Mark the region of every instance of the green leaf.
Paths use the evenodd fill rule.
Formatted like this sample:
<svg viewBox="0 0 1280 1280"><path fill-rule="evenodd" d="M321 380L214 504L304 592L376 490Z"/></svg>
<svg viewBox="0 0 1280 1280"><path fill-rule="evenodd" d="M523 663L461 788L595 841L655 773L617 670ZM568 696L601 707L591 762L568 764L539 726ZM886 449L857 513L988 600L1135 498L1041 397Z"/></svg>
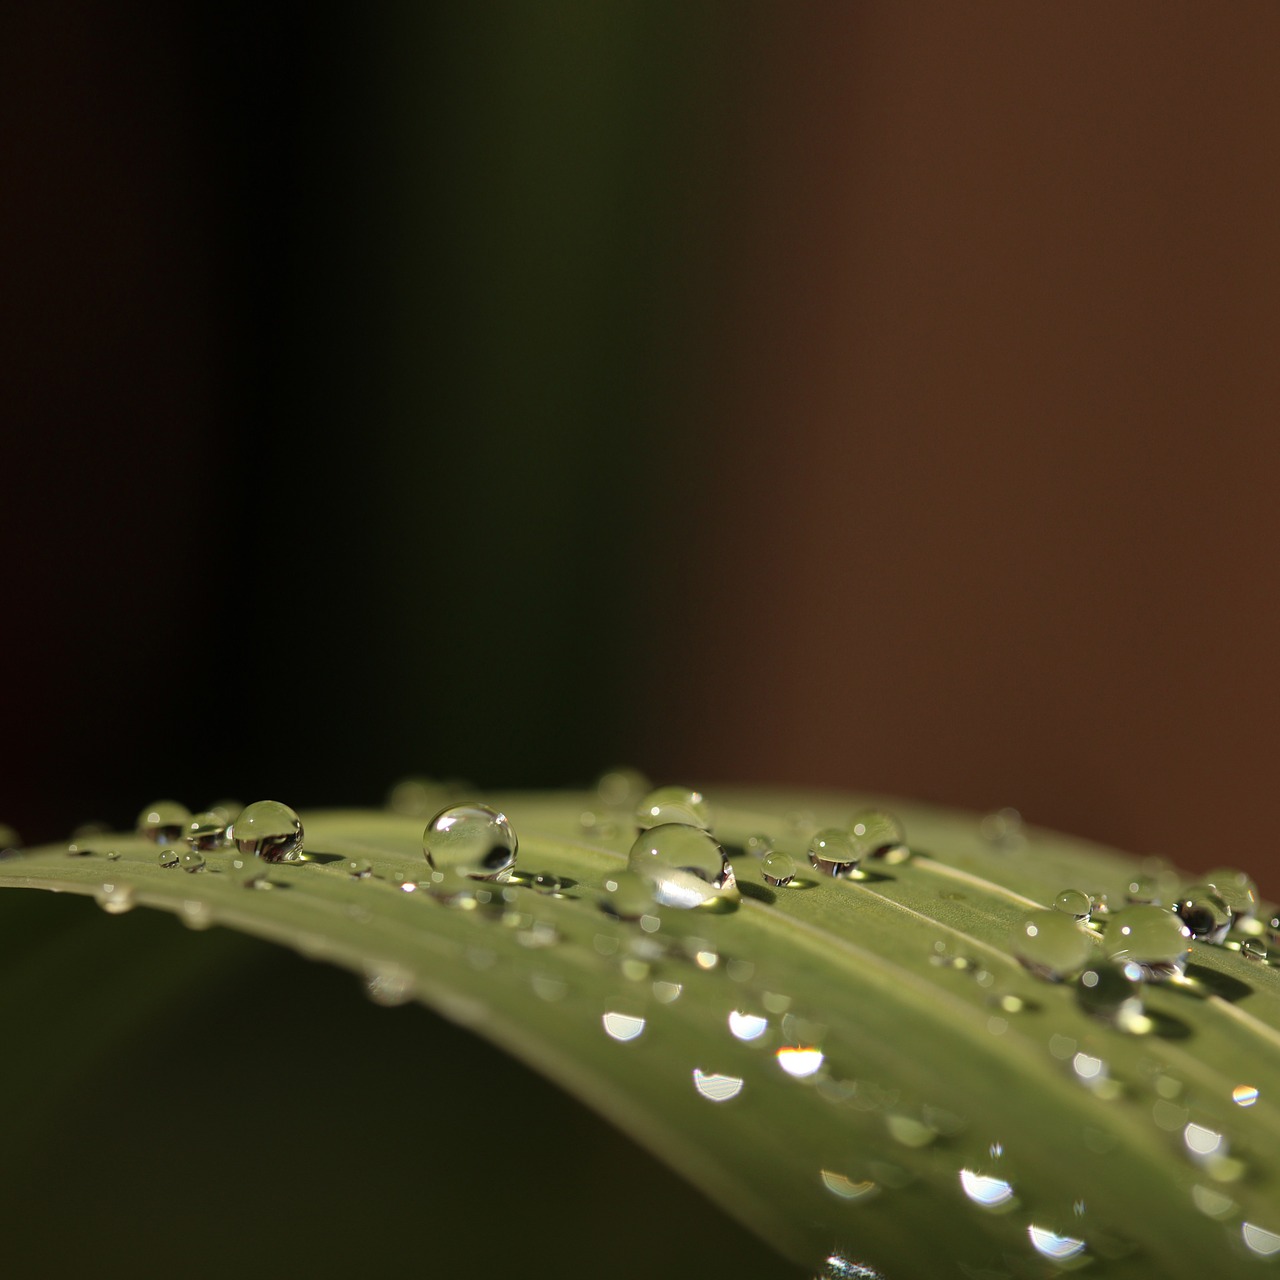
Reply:
<svg viewBox="0 0 1280 1280"><path fill-rule="evenodd" d="M732 853L742 897L736 909L714 912L653 906L640 921L617 920L600 909L598 885L622 866L635 829L623 821L584 829L580 815L600 802L588 794L514 795L496 800L520 836L519 870L562 878L561 893L475 882L448 900L429 891L421 819L384 811L303 814L309 862L271 865L269 890L247 888L230 852L210 852L200 872L160 867L155 846L135 835L96 836L78 857L57 846L0 861L0 884L95 895L108 909L131 904L170 911L198 930L217 923L358 973L376 1003L419 1001L528 1064L617 1125L789 1260L816 1274L830 1255L887 1276L1037 1276L1084 1265L1104 1276L1187 1276L1257 1269L1280 1243L1274 1157L1280 1132L1280 976L1233 947L1194 944L1185 980L1147 984L1139 1035L1091 1017L1073 983L1037 979L1012 955L1011 936L1027 913L1072 887L1122 904L1137 864L1098 847L1036 830L1005 842L985 838L975 817L919 806L899 806L913 856L904 862L865 862L862 880L819 878L802 859L813 828L845 824L864 799L727 791L711 795L716 835ZM123 1039L140 1034L154 1010L117 980L102 994L103 1015ZM792 887L768 887L747 842L762 833L803 861ZM39 936L11 937L9 973L25 962L33 972L76 949L74 935ZM427 1103L470 1108L501 1133L507 1100L474 1096L464 1072ZM617 1232L665 1231L677 1261L695 1224L653 1223L642 1207L630 1206ZM174 989L196 984L171 931L161 949ZM339 1085L369 1108L381 1090L371 1069ZM270 1096L271 1062L252 1063L253 1097ZM1100 960L1106 955L1106 926L1082 932ZM371 1126L396 1124L391 1104L369 1115ZM369 862L373 876L353 878L349 861Z"/></svg>

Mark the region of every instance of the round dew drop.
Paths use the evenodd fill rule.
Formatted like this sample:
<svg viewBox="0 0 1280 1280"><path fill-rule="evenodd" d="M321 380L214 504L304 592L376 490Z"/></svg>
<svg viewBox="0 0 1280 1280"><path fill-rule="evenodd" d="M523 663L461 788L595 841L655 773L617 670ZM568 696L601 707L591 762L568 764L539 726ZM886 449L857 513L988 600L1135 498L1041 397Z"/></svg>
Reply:
<svg viewBox="0 0 1280 1280"><path fill-rule="evenodd" d="M860 860L875 859L890 863L899 863L909 857L904 826L896 816L884 810L868 810L856 814L850 821L848 831Z"/></svg>
<svg viewBox="0 0 1280 1280"><path fill-rule="evenodd" d="M1176 913L1192 937L1213 944L1221 943L1225 938L1232 924L1232 912L1225 902L1212 885L1199 884L1188 887L1180 894L1175 905Z"/></svg>
<svg viewBox="0 0 1280 1280"><path fill-rule="evenodd" d="M858 868L862 855L853 837L839 828L823 828L813 836L809 846L808 855L810 863L819 873L834 877L850 877Z"/></svg>
<svg viewBox="0 0 1280 1280"><path fill-rule="evenodd" d="M1145 980L1168 978L1182 972L1189 948L1187 931L1181 919L1171 910L1152 904L1141 904L1120 910L1109 918L1105 939L1108 955L1112 960L1137 965Z"/></svg>
<svg viewBox="0 0 1280 1280"><path fill-rule="evenodd" d="M165 846L183 842L192 816L185 806L170 800L160 800L145 808L138 816L136 827L137 832L158 845Z"/></svg>
<svg viewBox="0 0 1280 1280"><path fill-rule="evenodd" d="M1053 903L1054 909L1078 921L1084 922L1090 918L1093 910L1093 901L1089 895L1078 889L1067 889L1058 894Z"/></svg>
<svg viewBox="0 0 1280 1280"><path fill-rule="evenodd" d="M221 811L210 810L193 816L187 824L185 839L190 849L196 852L208 852L222 849L227 843L227 820Z"/></svg>
<svg viewBox="0 0 1280 1280"><path fill-rule="evenodd" d="M1250 920L1256 915L1259 897L1257 885L1245 872L1230 868L1220 868L1207 873L1203 878L1202 883L1211 887L1226 905L1233 917L1233 925Z"/></svg>
<svg viewBox="0 0 1280 1280"><path fill-rule="evenodd" d="M793 883L796 873L796 866L794 860L784 852L773 850L764 855L760 864L761 876L766 884L776 887L784 887Z"/></svg>
<svg viewBox="0 0 1280 1280"><path fill-rule="evenodd" d="M633 844L628 856L628 869L648 882L656 901L665 906L688 909L737 901L739 895L733 869L722 847L708 832L697 827L669 822L643 832Z"/></svg>
<svg viewBox="0 0 1280 1280"><path fill-rule="evenodd" d="M692 789L676 786L664 786L650 791L637 805L635 815L638 831L643 832L662 825L679 824L707 830L712 826L712 810L700 792Z"/></svg>
<svg viewBox="0 0 1280 1280"><path fill-rule="evenodd" d="M205 868L205 860L203 854L193 850L189 850L180 854L179 864L183 870L189 873L203 872Z"/></svg>
<svg viewBox="0 0 1280 1280"><path fill-rule="evenodd" d="M269 800L252 803L241 812L234 823L233 832L236 845L241 853L275 863L304 861L304 835L302 823L295 811L281 803Z"/></svg>
<svg viewBox="0 0 1280 1280"><path fill-rule="evenodd" d="M434 871L455 874L482 880L507 880L516 865L518 849L517 836L504 814L480 802L447 807L434 816L423 831L423 849L426 859Z"/></svg>
<svg viewBox="0 0 1280 1280"><path fill-rule="evenodd" d="M1078 972L1088 961L1092 951L1092 938L1070 916L1055 910L1038 910L1030 913L1014 931L1013 949L1020 962L1036 976L1055 981Z"/></svg>

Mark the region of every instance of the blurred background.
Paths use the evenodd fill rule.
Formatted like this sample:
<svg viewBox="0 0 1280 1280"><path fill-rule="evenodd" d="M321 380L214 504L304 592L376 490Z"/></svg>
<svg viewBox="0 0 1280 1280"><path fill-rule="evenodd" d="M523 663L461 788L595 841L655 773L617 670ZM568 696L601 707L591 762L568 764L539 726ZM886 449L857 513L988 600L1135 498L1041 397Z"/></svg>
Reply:
<svg viewBox="0 0 1280 1280"><path fill-rule="evenodd" d="M92 816L124 821L155 796L277 795L297 805L374 802L404 773L462 775L489 787L580 783L622 760L661 780L775 782L883 790L975 808L1015 805L1031 820L1197 866L1233 858L1267 879L1280 680L1274 597L1280 253L1280 85L1270 68L1280 17L1272 4L988 5L595 3L338 6L61 3L6 14L0 56L3 135L5 709L12 750L0 793L5 819L39 840Z"/></svg>
<svg viewBox="0 0 1280 1280"><path fill-rule="evenodd" d="M0 321L4 766L0 815L35 842L93 817L123 823L160 794L199 806L224 793L303 806L376 803L406 773L470 777L486 787L578 784L623 761L662 781L777 783L878 790L980 809L1012 804L1030 820L1197 867L1238 862L1279 894L1270 823L1280 704L1275 409L1280 380L1280 82L1274 71L1280 12L1273 4L600 3L332 6L54 1L0 17ZM66 1089L142 1078L299 1079L335 1048L305 1016L287 1051L275 1043L301 961L200 940L207 963L275 965L281 988L245 987L226 1041L214 990L187 986L189 1020L114 1018L82 1057L75 1030L40 1035L42 1105L98 1137L87 1185L107 1183L155 1148L166 1110L148 1090L105 1150L99 1093L67 1112ZM101 930L142 930L167 957L172 921L121 923L47 902L21 928L72 930L37 956L31 1029L48 1007L115 1009L121 982L164 1009L169 961L83 986ZM489 1052L422 1011L390 1017L349 998L342 1032L398 1063ZM559 1148L572 1128L591 1168L640 1158L549 1089L522 1150ZM73 1160L45 1131L6 1139L11 1177L56 1182ZM306 1102L237 1138L323 1171L292 1127ZM708 1254L744 1277L756 1247L713 1228ZM466 1059L488 1099L515 1085L494 1056ZM428 1108L398 1149L403 1179L440 1117ZM461 1174L452 1212L489 1176L484 1146ZM102 1210L86 1229L85 1258L117 1229L118 1204ZM658 1220L678 1219L685 1194L647 1184ZM613 1276L654 1273L662 1252L610 1264ZM599 1274L591 1237L560 1274ZM224 1135L242 1109L223 1100L215 1124ZM361 1192L328 1171L340 1205Z"/></svg>

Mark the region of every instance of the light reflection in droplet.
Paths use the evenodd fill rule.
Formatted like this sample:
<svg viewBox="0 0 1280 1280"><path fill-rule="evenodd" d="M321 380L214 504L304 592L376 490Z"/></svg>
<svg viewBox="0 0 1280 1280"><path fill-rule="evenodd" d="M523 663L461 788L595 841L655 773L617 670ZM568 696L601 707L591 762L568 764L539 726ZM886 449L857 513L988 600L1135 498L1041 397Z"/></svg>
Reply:
<svg viewBox="0 0 1280 1280"><path fill-rule="evenodd" d="M1034 1249L1043 1256L1054 1261L1063 1261L1077 1256L1083 1252L1086 1246L1084 1241L1073 1237L1060 1235L1046 1228L1031 1224L1028 1227L1028 1234Z"/></svg>
<svg viewBox="0 0 1280 1280"><path fill-rule="evenodd" d="M1013 1198L1013 1188L1009 1182L993 1176L980 1174L964 1167L959 1175L963 1191L970 1200L986 1208L994 1208L1008 1203Z"/></svg>
<svg viewBox="0 0 1280 1280"><path fill-rule="evenodd" d="M1270 1257L1280 1252L1280 1235L1249 1222L1244 1222L1241 1228L1242 1238L1247 1248L1256 1255L1263 1257Z"/></svg>
<svg viewBox="0 0 1280 1280"><path fill-rule="evenodd" d="M821 1180L828 1191L842 1199L852 1201L866 1199L876 1194L879 1189L875 1182L868 1180L855 1182L844 1175L824 1169L820 1171Z"/></svg>
<svg viewBox="0 0 1280 1280"><path fill-rule="evenodd" d="M1238 1106L1247 1107L1255 1104L1259 1096L1259 1089L1254 1086L1241 1084L1236 1086L1232 1092L1232 1099Z"/></svg>
<svg viewBox="0 0 1280 1280"><path fill-rule="evenodd" d="M1105 1076L1105 1063L1097 1057L1080 1052L1074 1056L1072 1065L1075 1073L1082 1081L1090 1082Z"/></svg>
<svg viewBox="0 0 1280 1280"><path fill-rule="evenodd" d="M728 1016L728 1024L732 1034L738 1039L744 1041L752 1041L760 1037L766 1030L768 1026L768 1019L762 1016L748 1013L740 1010L734 1010Z"/></svg>
<svg viewBox="0 0 1280 1280"><path fill-rule="evenodd" d="M804 1078L812 1075L823 1066L824 1056L822 1051L813 1047L795 1046L784 1046L777 1050L776 1057L782 1069L795 1078Z"/></svg>
<svg viewBox="0 0 1280 1280"><path fill-rule="evenodd" d="M601 1016L604 1029L609 1036L617 1041L624 1042L632 1040L639 1036L645 1028L646 1020L642 1017L611 1011Z"/></svg>
<svg viewBox="0 0 1280 1280"><path fill-rule="evenodd" d="M745 1084L741 1078L723 1074L703 1072L700 1068L695 1068L692 1073L695 1087L702 1096L713 1102L723 1102L738 1096Z"/></svg>
<svg viewBox="0 0 1280 1280"><path fill-rule="evenodd" d="M1204 1126L1193 1122L1185 1127L1183 1135L1185 1144L1193 1156L1200 1158L1226 1154L1227 1146L1223 1135Z"/></svg>

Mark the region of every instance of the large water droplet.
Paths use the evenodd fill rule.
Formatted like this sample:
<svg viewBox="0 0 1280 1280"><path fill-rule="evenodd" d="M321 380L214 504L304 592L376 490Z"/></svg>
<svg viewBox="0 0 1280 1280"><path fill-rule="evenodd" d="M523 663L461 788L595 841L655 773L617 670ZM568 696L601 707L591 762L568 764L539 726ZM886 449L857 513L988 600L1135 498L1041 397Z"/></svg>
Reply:
<svg viewBox="0 0 1280 1280"><path fill-rule="evenodd" d="M192 816L186 807L173 800L159 800L143 809L137 819L136 828L138 833L155 843L163 846L182 843Z"/></svg>
<svg viewBox="0 0 1280 1280"><path fill-rule="evenodd" d="M1037 910L1029 914L1014 931L1013 950L1020 962L1036 976L1055 981L1076 973L1088 962L1093 950L1091 935L1084 930L1069 916L1054 910Z"/></svg>
<svg viewBox="0 0 1280 1280"><path fill-rule="evenodd" d="M427 861L435 871L459 873L474 879L505 880L515 867L518 849L517 837L505 815L484 804L472 803L449 807L436 814L428 824L423 834L423 848Z"/></svg>
<svg viewBox="0 0 1280 1280"><path fill-rule="evenodd" d="M264 800L250 804L238 816L234 824L233 833L236 845L241 853L273 863L304 861L304 831L299 817L291 808L277 801Z"/></svg>
<svg viewBox="0 0 1280 1280"><path fill-rule="evenodd" d="M1093 902L1089 894L1077 889L1068 889L1059 893L1055 899L1053 905L1054 909L1079 921L1083 922L1089 919L1093 910Z"/></svg>
<svg viewBox="0 0 1280 1280"><path fill-rule="evenodd" d="M1180 894L1175 906L1176 913L1186 927L1191 936L1207 943L1218 944L1224 940L1231 926L1232 914L1227 905L1211 885L1198 884L1189 887Z"/></svg>
<svg viewBox="0 0 1280 1280"><path fill-rule="evenodd" d="M680 908L691 908L732 904L739 896L732 867L721 846L708 832L697 827L671 823L651 828L638 837L628 854L628 869L649 881L655 900L663 905Z"/></svg>
<svg viewBox="0 0 1280 1280"><path fill-rule="evenodd" d="M1235 925L1253 918L1257 911L1259 896L1257 885L1245 872L1232 868L1218 868L1202 876L1202 883L1213 887L1229 909Z"/></svg>
<svg viewBox="0 0 1280 1280"><path fill-rule="evenodd" d="M791 856L781 851L771 850L764 855L760 864L761 876L766 884L776 887L784 887L793 883L796 873L796 865Z"/></svg>
<svg viewBox="0 0 1280 1280"><path fill-rule="evenodd" d="M862 855L854 839L846 832L838 828L831 827L822 829L815 833L810 842L808 852L810 864L821 874L833 877L850 878L858 868Z"/></svg>
<svg viewBox="0 0 1280 1280"><path fill-rule="evenodd" d="M848 832L859 860L875 859L889 863L900 863L909 856L905 830L900 820L894 814L881 810L866 810L854 815L849 824Z"/></svg>
<svg viewBox="0 0 1280 1280"><path fill-rule="evenodd" d="M196 873L205 871L205 859L202 853L189 849L181 853L179 860L179 864L183 870L189 873Z"/></svg>
<svg viewBox="0 0 1280 1280"><path fill-rule="evenodd" d="M712 825L712 810L699 791L679 786L663 786L651 791L638 803L635 814L638 829L642 832L664 825L679 824L709 830Z"/></svg>
<svg viewBox="0 0 1280 1280"><path fill-rule="evenodd" d="M1171 910L1152 904L1142 904L1125 908L1110 917L1105 938L1105 945L1111 960L1138 965L1143 978L1148 980L1172 977L1182 972L1189 949L1188 934L1180 918Z"/></svg>

